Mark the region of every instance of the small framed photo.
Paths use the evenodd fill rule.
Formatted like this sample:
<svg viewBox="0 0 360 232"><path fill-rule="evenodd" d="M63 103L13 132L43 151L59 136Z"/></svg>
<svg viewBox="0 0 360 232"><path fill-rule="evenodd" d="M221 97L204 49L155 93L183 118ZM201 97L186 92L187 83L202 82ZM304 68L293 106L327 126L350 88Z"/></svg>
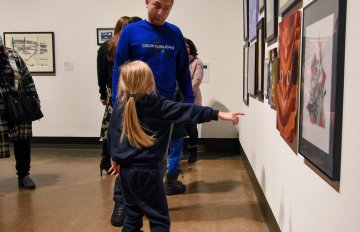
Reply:
<svg viewBox="0 0 360 232"><path fill-rule="evenodd" d="M278 17L277 12L278 11L277 4L278 1L270 0L266 0L265 3L265 29L266 27L265 40L267 42L272 40L276 38L277 38L278 21Z"/></svg>
<svg viewBox="0 0 360 232"><path fill-rule="evenodd" d="M4 45L18 52L26 64L28 68L31 73L55 73L55 57L54 36L54 32L4 32Z"/></svg>
<svg viewBox="0 0 360 232"><path fill-rule="evenodd" d="M97 28L97 44L100 45L108 40L113 36L114 32L114 28Z"/></svg>

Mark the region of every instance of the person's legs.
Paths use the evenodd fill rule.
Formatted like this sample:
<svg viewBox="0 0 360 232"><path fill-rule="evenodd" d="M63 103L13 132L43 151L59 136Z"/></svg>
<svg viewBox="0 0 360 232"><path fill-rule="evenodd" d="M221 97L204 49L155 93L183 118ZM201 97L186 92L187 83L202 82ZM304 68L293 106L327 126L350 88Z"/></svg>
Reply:
<svg viewBox="0 0 360 232"><path fill-rule="evenodd" d="M124 202L126 209L126 215L122 231L125 232L140 232L143 225L143 221L142 218L144 214L142 209L140 208L138 194L143 192L147 192L146 186L145 184L149 182L146 175L144 179L140 179L142 175L139 176L137 171L130 168L121 167L120 172L121 172L119 184L121 182L122 193L125 199L126 197L126 202ZM147 186L149 189L151 186ZM140 174L144 172L140 172Z"/></svg>
<svg viewBox="0 0 360 232"><path fill-rule="evenodd" d="M27 188L34 188L36 187L34 182L29 176L31 157L30 139L17 139L19 140L14 140L14 151L16 162L16 167L18 178L18 180L19 186Z"/></svg>
<svg viewBox="0 0 360 232"><path fill-rule="evenodd" d="M188 133L189 137L189 142L188 146L189 152L188 163L195 163L197 160L197 155L198 139L198 135L197 124L186 124L185 127Z"/></svg>
<svg viewBox="0 0 360 232"><path fill-rule="evenodd" d="M100 165L100 172L102 176L102 171L105 170L107 174L109 174L108 171L110 169L111 165L111 158L108 147L108 143L107 141L103 141L102 148L102 157Z"/></svg>
<svg viewBox="0 0 360 232"><path fill-rule="evenodd" d="M183 142L183 138L179 138L175 139L171 139L169 151L168 164L168 171L166 177L165 187L166 195L173 195L181 193L184 193L186 189L186 186L177 180L178 176L180 172L180 163L182 155Z"/></svg>
<svg viewBox="0 0 360 232"><path fill-rule="evenodd" d="M111 224L114 226L121 226L123 225L126 214L126 210L125 209L123 196L122 192L120 176L117 176L115 180L113 197L114 203L114 207L113 212L111 218Z"/></svg>

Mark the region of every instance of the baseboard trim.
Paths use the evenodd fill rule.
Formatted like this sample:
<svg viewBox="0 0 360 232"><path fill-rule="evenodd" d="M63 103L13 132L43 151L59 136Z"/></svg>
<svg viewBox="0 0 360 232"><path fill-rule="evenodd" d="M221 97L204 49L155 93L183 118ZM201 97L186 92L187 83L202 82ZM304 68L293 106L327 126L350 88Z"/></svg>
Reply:
<svg viewBox="0 0 360 232"><path fill-rule="evenodd" d="M240 145L241 152L241 156L246 170L248 174L253 187L259 202L260 208L267 224L270 231L273 232L281 232L281 230L278 224L269 204L266 198L258 181L249 161L244 151Z"/></svg>

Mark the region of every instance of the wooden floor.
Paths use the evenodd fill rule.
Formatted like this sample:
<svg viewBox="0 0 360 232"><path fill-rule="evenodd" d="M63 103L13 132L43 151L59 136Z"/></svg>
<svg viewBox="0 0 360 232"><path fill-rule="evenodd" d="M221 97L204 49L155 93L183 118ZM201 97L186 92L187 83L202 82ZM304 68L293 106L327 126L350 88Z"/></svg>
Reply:
<svg viewBox="0 0 360 232"><path fill-rule="evenodd" d="M96 149L83 149L33 148L31 176L38 186L35 190L18 189L14 157L7 159L0 159L0 232L104 232L121 231L121 228L113 227L109 222L113 207L112 197L114 178L110 176L100 176L98 165L100 150ZM184 174L183 182L188 186L185 194L168 197L171 220L171 231L177 232L190 231L223 232L267 232L268 229L261 214L255 194L241 160L239 156L214 154L210 155L201 154L201 159L195 164L189 166L184 159L182 163ZM148 222L145 218L143 231L150 231Z"/></svg>

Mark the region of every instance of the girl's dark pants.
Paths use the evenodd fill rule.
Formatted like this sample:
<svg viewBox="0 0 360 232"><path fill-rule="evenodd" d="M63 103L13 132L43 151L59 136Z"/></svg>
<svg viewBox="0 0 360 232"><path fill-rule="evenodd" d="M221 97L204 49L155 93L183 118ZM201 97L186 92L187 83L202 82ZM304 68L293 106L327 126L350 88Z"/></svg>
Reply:
<svg viewBox="0 0 360 232"><path fill-rule="evenodd" d="M123 196L127 201L124 201L126 209L126 216L122 231L125 232L139 232L143 225L143 221L142 219L144 215L149 219L151 232L166 232L170 231L170 221L167 202L159 164L151 165L145 164L141 165L137 164L132 164L130 165L121 165L120 172L121 185Z"/></svg>

